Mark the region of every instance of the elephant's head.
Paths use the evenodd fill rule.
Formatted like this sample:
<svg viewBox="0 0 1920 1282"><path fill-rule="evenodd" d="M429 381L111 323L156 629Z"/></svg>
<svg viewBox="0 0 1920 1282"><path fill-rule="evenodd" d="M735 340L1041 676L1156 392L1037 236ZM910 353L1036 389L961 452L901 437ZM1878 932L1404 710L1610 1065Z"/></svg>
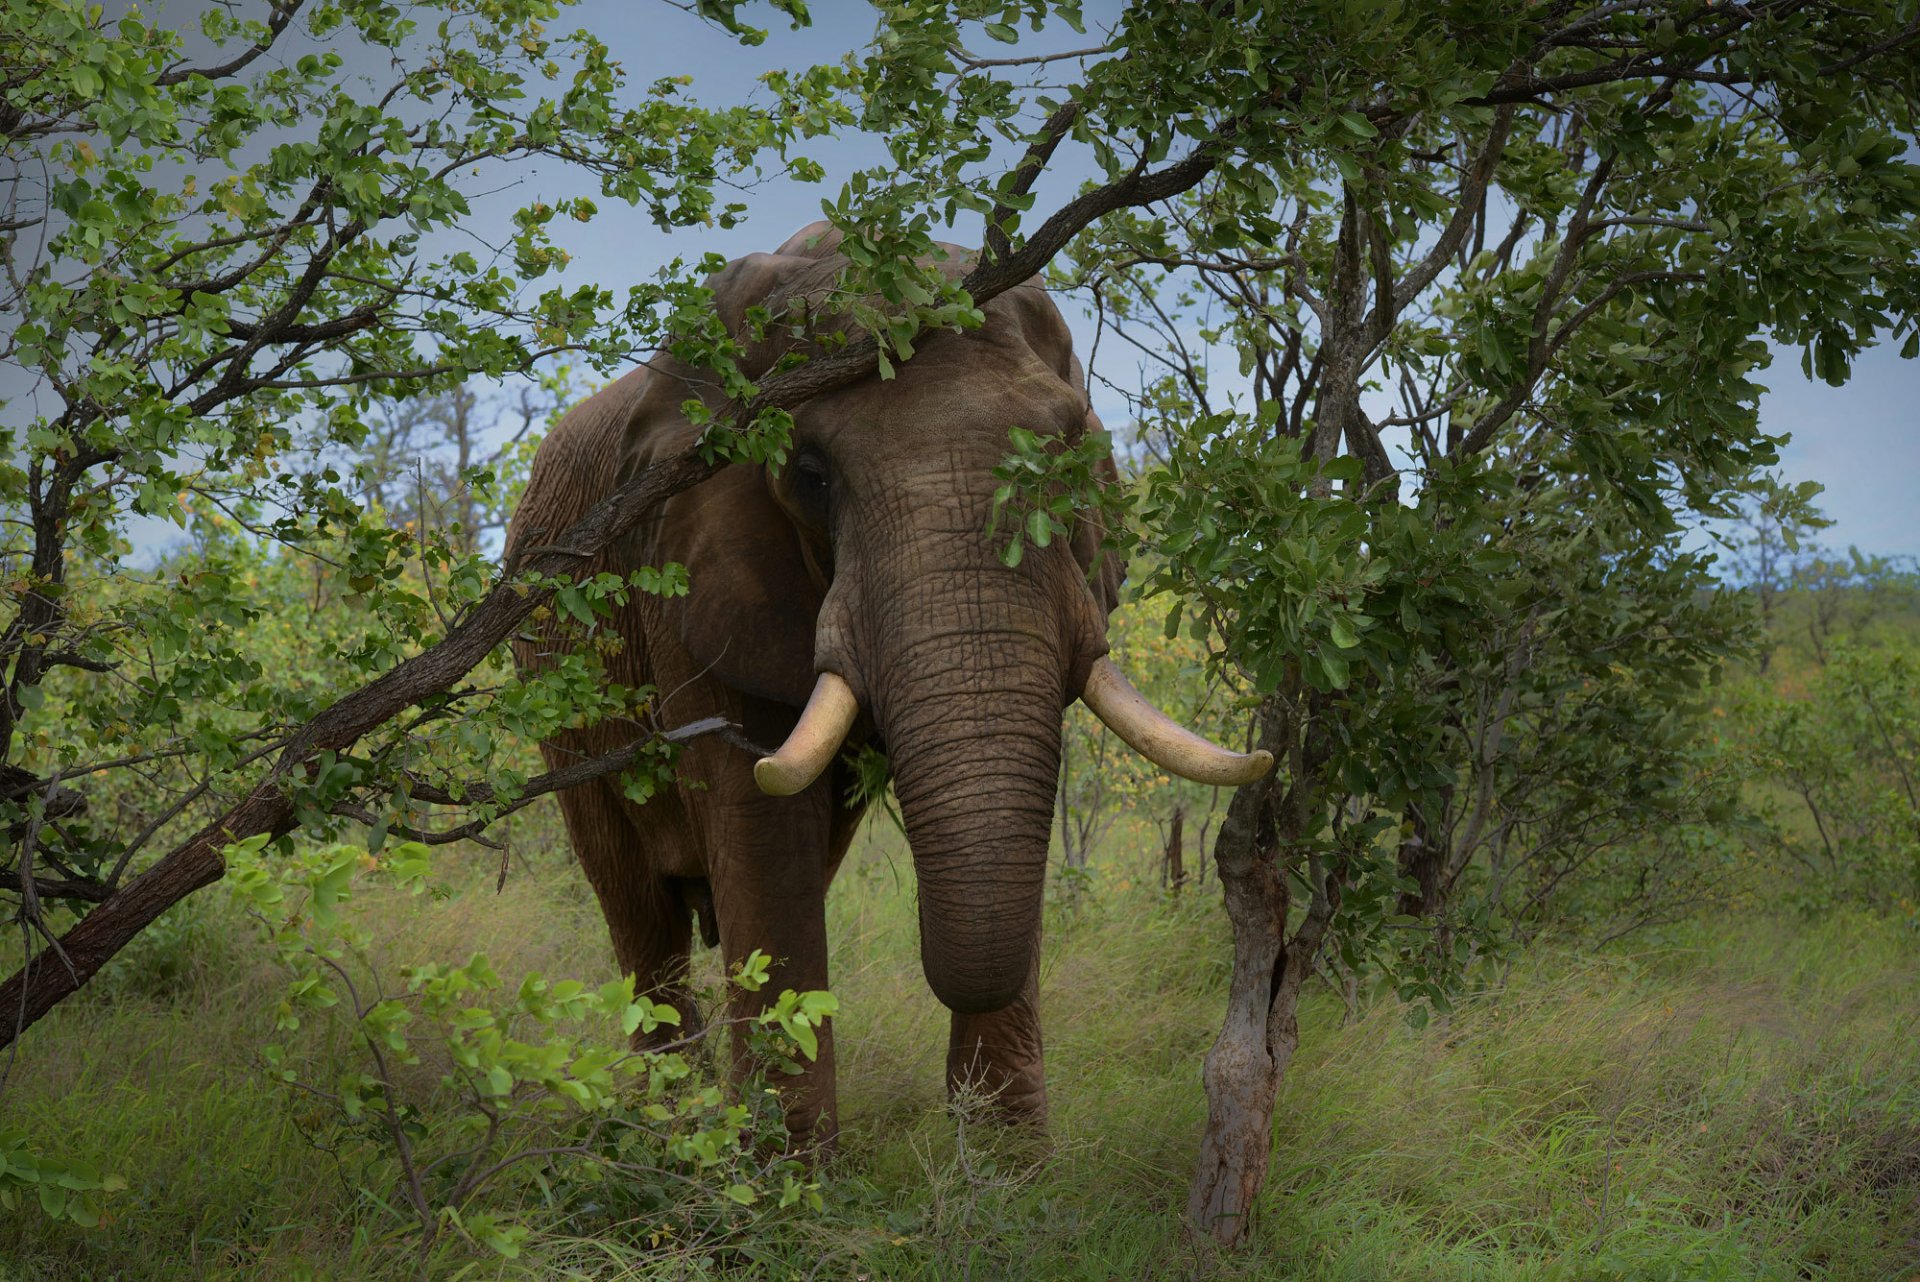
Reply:
<svg viewBox="0 0 1920 1282"><path fill-rule="evenodd" d="M1101 531L1092 523L1007 567L988 529L996 467L1008 452L1011 426L1074 441L1096 425L1064 320L1036 282L994 298L979 331L928 335L893 379L869 378L816 398L796 411L789 461L781 470L736 468L672 502L653 531L659 548L688 565L694 587L682 611L681 637L694 657L736 687L806 709L786 745L755 771L763 790L789 794L815 784L863 713L888 753L918 875L924 968L935 994L955 1011L995 1011L1014 999L1026 979L1041 910L1065 706L1080 696L1131 744L1180 773L1214 782L1243 782L1271 765L1264 752L1246 758L1199 740L1144 704L1106 660L1105 622L1117 599L1121 568L1099 555ZM737 260L711 282L723 320L739 334L750 306L782 314L793 299L821 299L842 267L831 230L818 223L774 253ZM661 430L701 383L669 362L677 377L655 379L628 435L627 470L683 445L692 427ZM749 373L764 371L791 342L789 327L776 326L749 351Z"/></svg>

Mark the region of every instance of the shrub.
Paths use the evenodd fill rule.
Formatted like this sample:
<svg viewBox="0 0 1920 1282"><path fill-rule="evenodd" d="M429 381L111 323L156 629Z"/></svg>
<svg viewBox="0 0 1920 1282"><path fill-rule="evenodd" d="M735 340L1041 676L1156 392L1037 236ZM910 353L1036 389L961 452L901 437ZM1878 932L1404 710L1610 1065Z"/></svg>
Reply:
<svg viewBox="0 0 1920 1282"><path fill-rule="evenodd" d="M631 976L597 986L531 973L511 984L480 953L459 964L386 965L376 954L374 936L346 910L357 889L379 888L404 895L430 894L428 848L418 843L395 844L377 855L352 845L321 846L270 858L263 838L230 849L230 891L257 922L289 976L277 1013L278 1028L303 1040L263 1048L267 1070L307 1104L303 1122L318 1147L356 1155L361 1194L425 1260L447 1232L511 1258L541 1226L636 1234L700 1251L728 1242L772 1212L819 1205L818 1189L797 1161L780 1153L785 1134L776 1095L763 1079L736 1093L705 1076L689 1058L706 1033L675 1034L679 1011L634 992ZM816 1030L836 1009L830 993L786 991L746 1025L758 1061L773 1071L798 1071L797 1059L817 1054ZM766 983L768 958L756 952L735 969L731 982L752 992ZM328 1031L345 1035L347 1053L325 1043ZM627 1048L635 1033L651 1040L646 1051ZM330 1080L306 1078L324 1063Z"/></svg>

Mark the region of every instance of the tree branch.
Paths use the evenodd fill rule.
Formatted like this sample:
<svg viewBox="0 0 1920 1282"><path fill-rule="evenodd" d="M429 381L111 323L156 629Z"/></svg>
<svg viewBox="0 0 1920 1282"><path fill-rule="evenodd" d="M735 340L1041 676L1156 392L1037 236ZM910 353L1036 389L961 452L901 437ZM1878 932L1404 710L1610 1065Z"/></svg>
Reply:
<svg viewBox="0 0 1920 1282"><path fill-rule="evenodd" d="M168 87L196 77L214 81L225 79L244 69L271 48L303 5L306 0L271 0L271 15L266 39L250 47L228 62L207 68L189 67L176 67L161 74L155 81L156 86Z"/></svg>
<svg viewBox="0 0 1920 1282"><path fill-rule="evenodd" d="M292 789L295 775L316 752L344 750L403 711L450 688L492 653L532 611L551 597L552 588L529 588L525 580L504 578L439 642L336 701L293 734L271 770L246 797L104 901L54 944L36 954L0 987L0 1010L17 1010L17 1022L0 1032L2 1048L92 977L106 961L170 906L223 875L225 846L258 835L282 836L296 826ZM1134 173L1083 194L1055 213L1019 251L1006 258L982 260L962 283L980 307L1037 272L1071 239L1098 218L1123 207L1165 199L1194 185L1216 166L1235 130L1231 124L1185 159L1159 171ZM726 463L699 442L634 474L623 474L616 488L556 539L553 549L525 559L520 567L531 579L551 579L577 569L580 557L596 555L658 505L717 474ZM787 409L872 373L877 346L869 336L765 380L756 396L710 430L710 435L742 431L767 409ZM63 947L73 969L51 967L46 960ZM293 317L278 312L274 320L285 326Z"/></svg>

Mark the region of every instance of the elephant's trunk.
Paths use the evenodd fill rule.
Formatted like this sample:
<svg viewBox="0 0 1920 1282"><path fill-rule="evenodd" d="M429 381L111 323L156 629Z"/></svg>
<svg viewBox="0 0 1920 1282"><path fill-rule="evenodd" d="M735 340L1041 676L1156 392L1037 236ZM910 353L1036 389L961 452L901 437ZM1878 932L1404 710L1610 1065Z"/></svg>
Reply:
<svg viewBox="0 0 1920 1282"><path fill-rule="evenodd" d="M1059 540L1009 568L998 556L1005 536L988 536L993 458L917 457L886 473L886 485L846 494L834 542L835 574L816 635L816 665L845 678L886 746L917 874L923 967L930 986L946 1006L965 1015L1001 1011L1020 997L1032 968L1041 917L1061 748L1061 714L1103 644L1105 621L1066 545Z"/></svg>
<svg viewBox="0 0 1920 1282"><path fill-rule="evenodd" d="M899 655L901 666L878 710L918 877L923 968L929 984L945 1006L965 1014L1001 1010L1019 996L1033 961L1033 941L1039 929L1060 750L1061 662L1031 633L990 628L929 639Z"/></svg>

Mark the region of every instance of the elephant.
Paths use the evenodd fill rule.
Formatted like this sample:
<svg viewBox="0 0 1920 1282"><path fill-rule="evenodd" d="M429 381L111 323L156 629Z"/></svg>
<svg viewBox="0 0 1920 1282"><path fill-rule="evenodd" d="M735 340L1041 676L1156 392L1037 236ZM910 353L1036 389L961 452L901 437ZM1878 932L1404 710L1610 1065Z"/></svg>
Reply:
<svg viewBox="0 0 1920 1282"><path fill-rule="evenodd" d="M660 691L655 717L677 725L716 714L741 728L733 743L711 736L688 744L676 766L679 784L638 805L607 779L559 794L569 839L603 911L619 965L646 991L698 1019L683 985L694 929L732 965L756 949L775 960L772 985L734 998L743 1014L770 992L828 988L825 895L861 818L843 748L872 745L886 753L916 870L923 974L951 1015L947 1086L986 1093L1003 1116L1044 1124L1047 1113L1036 962L1065 709L1078 696L1137 749L1179 775L1228 784L1258 777L1272 758L1215 747L1147 705L1107 658L1106 626L1122 581L1094 519L1008 567L987 527L1010 426L1072 441L1098 427L1064 319L1037 280L993 297L977 330L925 334L892 379L868 376L796 408L785 466L734 464L665 503L582 572L620 572L677 561L686 567L690 591L679 597L637 594L613 613L606 680ZM553 539L624 478L685 448L701 431L684 409L691 400L722 407L714 379L674 358L669 347L568 412L541 442L507 538L506 560ZM745 348L744 373L756 379L804 341L790 324L750 327L749 317L806 315L815 332L845 264L838 233L822 222L801 230L775 251L735 259L707 281L718 316ZM827 1027L815 1060L780 1090L794 1146L830 1146L838 1130L832 1028ZM621 748L633 730L606 722L556 734L542 748L554 768ZM532 670L552 660L551 624L515 640L516 662ZM738 742L782 745L757 762ZM967 267L967 253L945 246L951 273Z"/></svg>

